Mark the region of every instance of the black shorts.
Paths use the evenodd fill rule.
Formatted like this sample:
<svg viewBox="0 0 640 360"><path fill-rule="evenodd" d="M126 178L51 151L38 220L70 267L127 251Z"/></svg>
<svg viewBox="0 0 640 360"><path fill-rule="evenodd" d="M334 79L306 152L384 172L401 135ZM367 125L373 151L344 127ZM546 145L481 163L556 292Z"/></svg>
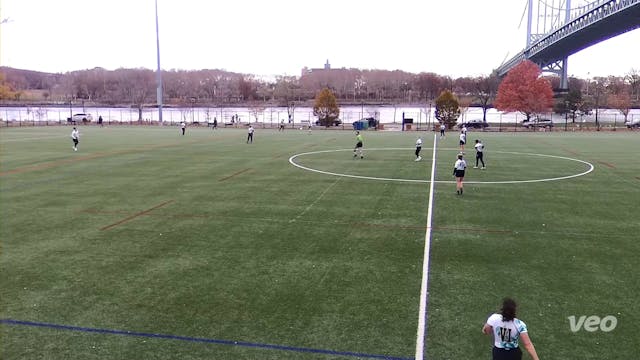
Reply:
<svg viewBox="0 0 640 360"><path fill-rule="evenodd" d="M461 140L460 140L459 144L461 145L465 145L466 142Z"/></svg>
<svg viewBox="0 0 640 360"><path fill-rule="evenodd" d="M358 148L359 148L363 147L363 143L362 142L358 142L355 147Z"/></svg>
<svg viewBox="0 0 640 360"><path fill-rule="evenodd" d="M74 145L78 145L79 141L78 139L72 139L74 144Z"/></svg>
<svg viewBox="0 0 640 360"><path fill-rule="evenodd" d="M458 177L463 178L465 174L465 170L455 170L455 177Z"/></svg>
<svg viewBox="0 0 640 360"><path fill-rule="evenodd" d="M497 348L494 345L492 353L493 357L493 360L521 360L522 358L522 352L520 348L510 349Z"/></svg>

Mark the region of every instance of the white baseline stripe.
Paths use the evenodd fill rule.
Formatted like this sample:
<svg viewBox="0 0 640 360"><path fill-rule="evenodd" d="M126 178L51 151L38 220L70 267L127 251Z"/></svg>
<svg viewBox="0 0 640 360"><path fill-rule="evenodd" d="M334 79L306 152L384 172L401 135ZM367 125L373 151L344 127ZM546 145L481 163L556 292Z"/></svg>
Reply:
<svg viewBox="0 0 640 360"><path fill-rule="evenodd" d="M436 160L436 153L437 137L434 133L434 140L431 172L429 198L427 218L427 225L425 237L425 243L423 259L422 279L420 296L419 315L417 334L416 351L415 360L423 360L424 356L424 351L426 328L426 315L428 284L429 261L430 255L430 246L432 227L433 203L434 196Z"/></svg>

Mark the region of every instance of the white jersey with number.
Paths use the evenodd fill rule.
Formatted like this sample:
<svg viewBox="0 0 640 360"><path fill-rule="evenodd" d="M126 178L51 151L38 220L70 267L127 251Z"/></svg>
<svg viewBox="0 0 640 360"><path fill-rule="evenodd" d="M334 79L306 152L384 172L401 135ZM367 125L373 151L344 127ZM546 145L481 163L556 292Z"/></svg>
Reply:
<svg viewBox="0 0 640 360"><path fill-rule="evenodd" d="M463 159L457 159L454 165L455 170L465 170L467 166L466 161Z"/></svg>
<svg viewBox="0 0 640 360"><path fill-rule="evenodd" d="M475 146L474 146L477 152L483 152L484 148L484 145L481 143L476 143Z"/></svg>
<svg viewBox="0 0 640 360"><path fill-rule="evenodd" d="M421 147L423 142L421 138L418 138L416 142L416 147Z"/></svg>
<svg viewBox="0 0 640 360"><path fill-rule="evenodd" d="M511 321L503 321L502 314L494 313L488 318L487 323L489 325L493 328L494 342L495 347L506 349L510 349L517 348L519 344L519 338L521 333L527 333L527 328L525 323L516 318Z"/></svg>
<svg viewBox="0 0 640 360"><path fill-rule="evenodd" d="M465 133L461 133L459 137L461 142L466 143L466 135Z"/></svg>
<svg viewBox="0 0 640 360"><path fill-rule="evenodd" d="M79 132L76 128L75 130L73 130L71 134L71 138L76 140L79 139Z"/></svg>

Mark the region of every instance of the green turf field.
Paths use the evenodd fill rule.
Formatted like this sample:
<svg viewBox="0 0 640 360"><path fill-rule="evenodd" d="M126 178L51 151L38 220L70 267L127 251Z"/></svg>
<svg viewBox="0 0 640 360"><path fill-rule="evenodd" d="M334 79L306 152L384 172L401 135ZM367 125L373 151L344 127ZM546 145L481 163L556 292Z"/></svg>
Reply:
<svg viewBox="0 0 640 360"><path fill-rule="evenodd" d="M433 134L424 132L423 162L414 162L413 145L419 133L364 132L365 160L352 158L353 131L280 131L257 128L253 144L246 144L246 130L189 128L185 137L174 127L82 127L79 151L73 152L68 126L0 129L0 236L0 359L411 359L415 356L430 182ZM469 143L479 136L486 144L487 170L468 169L464 196L457 196L451 173L458 145L455 132L438 142L430 258L426 359L490 359L491 340L479 331L505 295L520 301L518 317L526 322L541 359L635 359L640 352L639 270L640 236L640 184L640 132L622 131L615 133L469 133ZM568 316L615 316L618 325L611 331L572 331ZM469 145L467 160L473 166L474 154Z"/></svg>

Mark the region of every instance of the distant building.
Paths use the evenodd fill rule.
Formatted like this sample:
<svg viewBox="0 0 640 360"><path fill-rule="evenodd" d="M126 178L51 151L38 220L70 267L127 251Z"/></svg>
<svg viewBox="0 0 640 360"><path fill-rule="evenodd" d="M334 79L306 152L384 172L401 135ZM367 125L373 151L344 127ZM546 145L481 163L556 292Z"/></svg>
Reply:
<svg viewBox="0 0 640 360"><path fill-rule="evenodd" d="M313 68L309 69L309 68L305 66L302 70L301 72L301 76L309 75L310 74L314 72L319 72L323 71L332 70L328 58L325 63L323 68Z"/></svg>

